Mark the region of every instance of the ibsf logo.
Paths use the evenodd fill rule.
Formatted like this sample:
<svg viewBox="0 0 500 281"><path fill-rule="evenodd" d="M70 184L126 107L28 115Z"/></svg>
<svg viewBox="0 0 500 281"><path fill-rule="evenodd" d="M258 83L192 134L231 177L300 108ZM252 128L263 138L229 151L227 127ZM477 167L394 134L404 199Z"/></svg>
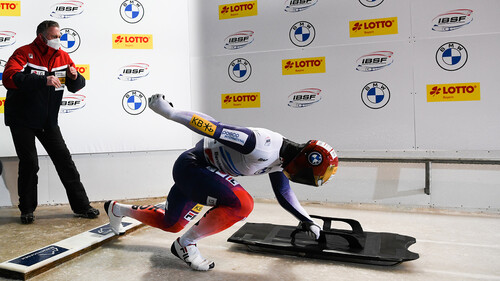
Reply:
<svg viewBox="0 0 500 281"><path fill-rule="evenodd" d="M144 8L142 4L138 1L136 0L125 0L120 6L120 14L122 18L125 22L133 24L138 22L141 21L144 15Z"/></svg>
<svg viewBox="0 0 500 281"><path fill-rule="evenodd" d="M368 72L375 71L382 69L392 64L394 60L393 57L393 52L389 51L376 51L378 52L373 52L358 58L356 70L364 72Z"/></svg>
<svg viewBox="0 0 500 281"><path fill-rule="evenodd" d="M373 19L358 21L350 21L350 37L355 37L374 36L383 35L398 34L398 26L397 17L392 17L388 18Z"/></svg>
<svg viewBox="0 0 500 281"><path fill-rule="evenodd" d="M250 77L252 70L251 63L250 65L249 61L243 58L238 58L234 60L229 64L228 71L229 77L234 81L240 83L245 81Z"/></svg>
<svg viewBox="0 0 500 281"><path fill-rule="evenodd" d="M243 30L245 31L240 31L231 35L230 35L225 38L225 43L224 48L230 50L234 50L242 48L248 45L253 42L254 38L253 37L254 32L249 30Z"/></svg>
<svg viewBox="0 0 500 281"><path fill-rule="evenodd" d="M113 49L153 49L153 35L149 34L112 34L112 43Z"/></svg>
<svg viewBox="0 0 500 281"><path fill-rule="evenodd" d="M2 86L3 85L2 81L3 75L4 70L7 62L5 61L0 59L0 86Z"/></svg>
<svg viewBox="0 0 500 281"><path fill-rule="evenodd" d="M231 4L221 5L219 5L219 20L235 18L251 16L256 16L257 14L257 1L249 1L247 2L243 2Z"/></svg>
<svg viewBox="0 0 500 281"><path fill-rule="evenodd" d="M86 106L86 101L85 103L86 96L79 94L70 94L72 95L64 96L62 99L60 109L60 113L70 113L76 110L78 110Z"/></svg>
<svg viewBox="0 0 500 281"><path fill-rule="evenodd" d="M145 77L149 75L149 65L145 63L136 63L124 66L119 69L118 79L124 81L134 81Z"/></svg>
<svg viewBox="0 0 500 281"><path fill-rule="evenodd" d="M299 47L303 47L307 46L312 43L315 37L315 30L314 26L310 23L305 21L302 21L295 23L291 28L289 32L289 37L292 43L297 46Z"/></svg>
<svg viewBox="0 0 500 281"><path fill-rule="evenodd" d="M63 2L55 4L51 7L52 12L50 14L51 17L62 19L68 18L79 15L83 13L84 9L83 7L84 3L80 1L65 1L67 2Z"/></svg>
<svg viewBox="0 0 500 281"><path fill-rule="evenodd" d="M456 84L447 84L427 85L427 102L432 102L455 101L471 101L480 100L480 83L458 83Z"/></svg>
<svg viewBox="0 0 500 281"><path fill-rule="evenodd" d="M473 20L472 13L473 15L473 10L467 9L455 9L439 15L432 20L433 24L432 30L442 32L452 31L461 28L470 24Z"/></svg>
<svg viewBox="0 0 500 281"><path fill-rule="evenodd" d="M390 92L388 87L384 83L378 82L371 82L364 87L361 93L361 98L364 104L368 107L374 109L379 109L385 106L389 102L390 98Z"/></svg>
<svg viewBox="0 0 500 281"><path fill-rule="evenodd" d="M381 4L384 0L359 0L359 1L363 6L371 8L375 7Z"/></svg>
<svg viewBox="0 0 500 281"><path fill-rule="evenodd" d="M260 107L260 93L249 93L227 94L221 94L222 109L233 108L256 108Z"/></svg>
<svg viewBox="0 0 500 281"><path fill-rule="evenodd" d="M311 57L313 58L290 59L282 60L282 75L306 74L315 73L322 73L326 72L325 57Z"/></svg>
<svg viewBox="0 0 500 281"><path fill-rule="evenodd" d="M468 59L468 55L467 51L465 47L459 43L455 42L448 42L439 47L436 53L436 61L441 68L448 71L454 71L458 70L463 67L466 63Z"/></svg>
<svg viewBox="0 0 500 281"><path fill-rule="evenodd" d="M320 101L321 99L321 90L316 88L307 88L295 92L288 96L288 106L294 108L302 108L310 106Z"/></svg>
<svg viewBox="0 0 500 281"><path fill-rule="evenodd" d="M143 112L145 109L147 105L147 100L144 94L139 91L135 90L131 90L124 95L122 99L122 105L125 111L130 114L133 115L137 115Z"/></svg>
<svg viewBox="0 0 500 281"><path fill-rule="evenodd" d="M68 53L72 53L76 51L79 48L81 41L79 34L74 30L70 28L63 28L59 31L61 32L61 36L60 41L62 49Z"/></svg>
<svg viewBox="0 0 500 281"><path fill-rule="evenodd" d="M7 47L12 45L16 42L15 35L16 37L16 33L11 31L0 31L0 48L1 48Z"/></svg>
<svg viewBox="0 0 500 281"><path fill-rule="evenodd" d="M317 4L318 0L286 0L284 4L285 4L285 6L284 10L287 12L300 12L309 8Z"/></svg>
<svg viewBox="0 0 500 281"><path fill-rule="evenodd" d="M0 16L21 16L21 1L0 1Z"/></svg>

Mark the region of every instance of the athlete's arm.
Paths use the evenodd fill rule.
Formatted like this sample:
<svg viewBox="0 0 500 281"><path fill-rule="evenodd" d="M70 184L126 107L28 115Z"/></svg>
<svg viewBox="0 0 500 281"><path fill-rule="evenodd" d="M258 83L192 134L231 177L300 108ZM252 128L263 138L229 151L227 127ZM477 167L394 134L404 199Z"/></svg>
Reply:
<svg viewBox="0 0 500 281"><path fill-rule="evenodd" d="M197 112L175 109L172 104L166 100L164 95L158 94L151 96L148 100L148 104L151 109L158 114L168 119L181 124L193 131L199 134L216 140L242 153L247 154L251 152L255 147L256 142L255 135L252 130L244 127L235 126L224 124L205 114Z"/></svg>
<svg viewBox="0 0 500 281"><path fill-rule="evenodd" d="M319 239L321 227L315 223L308 214L303 208L299 202L289 184L289 181L282 171L277 172L269 173L269 176L273 190L278 201L281 206L295 217L301 222L301 227L308 232L310 236L316 239Z"/></svg>

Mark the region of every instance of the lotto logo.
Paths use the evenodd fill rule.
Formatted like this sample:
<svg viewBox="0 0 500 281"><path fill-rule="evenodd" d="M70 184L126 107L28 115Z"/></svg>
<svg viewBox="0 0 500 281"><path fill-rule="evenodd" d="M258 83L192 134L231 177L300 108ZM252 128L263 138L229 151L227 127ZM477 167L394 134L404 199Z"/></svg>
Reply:
<svg viewBox="0 0 500 281"><path fill-rule="evenodd" d="M21 16L21 1L0 1L0 16Z"/></svg>
<svg viewBox="0 0 500 281"><path fill-rule="evenodd" d="M350 37L357 37L374 36L383 35L398 34L398 28L397 17L392 17L390 18L372 19L368 20L356 21L350 21L349 28L350 26Z"/></svg>
<svg viewBox="0 0 500 281"><path fill-rule="evenodd" d="M3 97L0 97L0 113L4 113L4 109L5 99L7 98Z"/></svg>
<svg viewBox="0 0 500 281"><path fill-rule="evenodd" d="M112 45L113 49L153 49L153 34L112 34Z"/></svg>
<svg viewBox="0 0 500 281"><path fill-rule="evenodd" d="M231 4L221 5L219 5L219 20L236 18L243 17L252 16L256 16L257 14L257 1L251 1L247 2L243 2Z"/></svg>
<svg viewBox="0 0 500 281"><path fill-rule="evenodd" d="M427 102L432 102L455 101L471 101L480 100L480 83L459 83L457 84L447 84L427 85Z"/></svg>
<svg viewBox="0 0 500 281"><path fill-rule="evenodd" d="M221 105L223 109L234 108L260 108L260 93L242 93L240 94L221 94Z"/></svg>
<svg viewBox="0 0 500 281"><path fill-rule="evenodd" d="M325 57L315 57L311 58L291 59L282 60L282 74L285 75L303 74L318 73L322 73L326 72Z"/></svg>
<svg viewBox="0 0 500 281"><path fill-rule="evenodd" d="M77 70L87 81L90 80L90 65L86 64L88 65L76 65L76 68Z"/></svg>

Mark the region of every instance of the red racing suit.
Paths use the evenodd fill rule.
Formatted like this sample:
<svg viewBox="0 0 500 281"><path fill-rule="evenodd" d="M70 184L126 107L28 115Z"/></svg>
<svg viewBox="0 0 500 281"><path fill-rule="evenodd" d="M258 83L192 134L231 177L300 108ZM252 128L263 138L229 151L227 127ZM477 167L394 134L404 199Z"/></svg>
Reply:
<svg viewBox="0 0 500 281"><path fill-rule="evenodd" d="M38 129L56 126L58 123L58 115L61 102L63 96L64 88L55 89L55 87L46 85L47 81L47 76L55 75L68 90L73 93L81 89L85 86L85 78L78 73L77 79L73 80L66 77L66 71L69 66L75 67L74 63L66 52L60 49L58 50L48 47L39 35L31 44L23 46L17 49L9 59L5 67L2 79L4 87L8 90L5 102L5 125L10 126L20 126Z"/></svg>

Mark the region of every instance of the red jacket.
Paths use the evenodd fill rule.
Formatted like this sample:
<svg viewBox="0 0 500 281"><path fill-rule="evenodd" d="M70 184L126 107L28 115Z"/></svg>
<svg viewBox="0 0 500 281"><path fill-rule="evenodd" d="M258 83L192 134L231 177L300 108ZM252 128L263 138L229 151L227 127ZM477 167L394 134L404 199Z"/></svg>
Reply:
<svg viewBox="0 0 500 281"><path fill-rule="evenodd" d="M73 93L81 89L85 86L85 79L79 73L76 81L66 77L66 72L68 65L75 67L74 63L66 52L60 49L56 50L47 46L39 35L31 44L23 46L17 49L9 59L5 67L2 80L5 88L7 88L7 96L5 102L5 124L8 126L21 126L33 128L45 128L57 125L57 120L64 89L56 89L52 86L47 86L47 76L54 75L59 78L68 90Z"/></svg>

